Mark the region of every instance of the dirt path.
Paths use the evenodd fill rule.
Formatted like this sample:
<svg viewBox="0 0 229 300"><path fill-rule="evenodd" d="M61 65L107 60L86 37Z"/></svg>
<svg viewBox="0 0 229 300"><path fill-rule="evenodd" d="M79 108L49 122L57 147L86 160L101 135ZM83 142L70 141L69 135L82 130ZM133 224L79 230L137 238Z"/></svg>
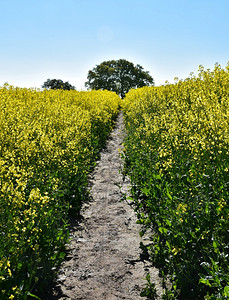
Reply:
<svg viewBox="0 0 229 300"><path fill-rule="evenodd" d="M123 139L123 127L122 116L120 113L115 127L111 135L106 148L101 154L100 160L91 176L90 183L92 199L89 203L83 205L82 212L83 219L81 223L71 228L71 242L69 246L69 253L61 268L54 293L59 295L55 299L68 300L66 299L97 300L129 299L133 300L144 299L140 296L140 292L146 283L144 279L150 265L140 259L140 253L139 244L142 240L139 236L139 225L136 224L136 219L135 214L130 206L124 201L120 202L122 195L119 186L122 186L122 191L128 190L128 183L123 184L122 177L120 173L121 161L119 153ZM150 268L152 279L157 285L159 295L161 291L159 284L158 270Z"/></svg>

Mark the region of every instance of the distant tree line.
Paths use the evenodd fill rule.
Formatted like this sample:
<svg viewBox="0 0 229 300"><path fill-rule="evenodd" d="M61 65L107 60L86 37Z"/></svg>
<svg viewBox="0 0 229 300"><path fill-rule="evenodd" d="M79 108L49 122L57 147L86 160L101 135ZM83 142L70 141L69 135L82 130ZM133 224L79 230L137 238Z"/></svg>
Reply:
<svg viewBox="0 0 229 300"><path fill-rule="evenodd" d="M89 89L102 90L109 90L115 92L122 98L124 98L126 93L131 89L146 86L154 86L154 79L150 75L148 71L144 71L143 67L138 64L136 65L124 59L120 59L116 60L105 61L98 65L88 72L87 80L85 83L85 87ZM42 88L53 89L73 90L76 88L68 82L64 82L59 79L48 79L42 86Z"/></svg>
<svg viewBox="0 0 229 300"><path fill-rule="evenodd" d="M42 88L51 89L55 89L55 90L59 89L66 90L75 90L75 87L71 85L68 81L66 82L64 82L60 79L47 79L42 86Z"/></svg>

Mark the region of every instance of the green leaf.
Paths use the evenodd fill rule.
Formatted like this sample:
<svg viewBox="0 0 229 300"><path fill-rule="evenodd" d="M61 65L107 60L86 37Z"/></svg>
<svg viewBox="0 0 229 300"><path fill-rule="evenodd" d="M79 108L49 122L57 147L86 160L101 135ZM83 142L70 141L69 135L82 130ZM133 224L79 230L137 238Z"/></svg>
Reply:
<svg viewBox="0 0 229 300"><path fill-rule="evenodd" d="M161 179L161 176L158 174L153 174L153 177L156 179Z"/></svg>
<svg viewBox="0 0 229 300"><path fill-rule="evenodd" d="M229 297L229 286L225 286L224 289L224 296Z"/></svg>
<svg viewBox="0 0 229 300"><path fill-rule="evenodd" d="M149 195L149 191L150 191L148 188L144 187L143 189L142 187L142 191L147 197Z"/></svg>
<svg viewBox="0 0 229 300"><path fill-rule="evenodd" d="M63 259L65 257L65 253L63 252L62 251L59 255L59 258Z"/></svg>
<svg viewBox="0 0 229 300"><path fill-rule="evenodd" d="M29 291L27 295L37 299L40 300L42 299L40 298L39 297L35 295L30 293Z"/></svg>
<svg viewBox="0 0 229 300"><path fill-rule="evenodd" d="M217 244L214 240L213 242L213 246L216 250L217 248Z"/></svg>
<svg viewBox="0 0 229 300"><path fill-rule="evenodd" d="M168 226L171 226L173 224L169 221L171 220L166 219L165 221Z"/></svg>
<svg viewBox="0 0 229 300"><path fill-rule="evenodd" d="M171 246L170 243L166 240L166 244L170 250Z"/></svg>
<svg viewBox="0 0 229 300"><path fill-rule="evenodd" d="M199 280L199 283L203 283L203 284L208 286L211 287L212 286L208 279L202 278Z"/></svg>
<svg viewBox="0 0 229 300"><path fill-rule="evenodd" d="M163 227L159 227L159 231L162 233L166 234L168 230L167 229Z"/></svg>
<svg viewBox="0 0 229 300"><path fill-rule="evenodd" d="M140 231L139 234L140 237L143 237L144 233L143 231Z"/></svg>
<svg viewBox="0 0 229 300"><path fill-rule="evenodd" d="M166 193L169 199L172 200L172 197L169 191L169 189L167 185L166 187Z"/></svg>

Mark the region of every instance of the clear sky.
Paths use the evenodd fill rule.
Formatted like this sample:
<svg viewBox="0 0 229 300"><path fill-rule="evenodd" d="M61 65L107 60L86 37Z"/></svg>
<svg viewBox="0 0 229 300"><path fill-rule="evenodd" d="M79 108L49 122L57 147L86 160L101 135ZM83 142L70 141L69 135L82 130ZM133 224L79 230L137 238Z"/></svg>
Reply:
<svg viewBox="0 0 229 300"><path fill-rule="evenodd" d="M6 82L19 87L40 87L48 79L61 79L75 86L78 90L83 89L87 76L88 71L105 60L118 59L123 58L140 65L154 77L156 85L164 84L166 80L173 83L175 77L186 79L192 71L196 74L200 64L207 68L213 69L216 62L220 63L222 67L226 66L229 60L229 0L0 0L0 87Z"/></svg>

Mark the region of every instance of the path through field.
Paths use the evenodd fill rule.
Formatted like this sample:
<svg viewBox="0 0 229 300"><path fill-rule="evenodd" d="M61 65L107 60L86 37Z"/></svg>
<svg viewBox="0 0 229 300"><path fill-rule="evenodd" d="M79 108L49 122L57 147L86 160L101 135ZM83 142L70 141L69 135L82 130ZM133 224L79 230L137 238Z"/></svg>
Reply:
<svg viewBox="0 0 229 300"><path fill-rule="evenodd" d="M141 259L141 252L139 245L142 240L139 235L139 225L136 224L136 219L135 214L129 204L125 201L120 201L122 197L122 192L126 192L128 188L128 183L123 184L122 175L120 172L121 162L119 151L122 147L123 135L123 117L120 113L115 127L108 141L106 149L102 151L100 160L90 178L90 183L92 199L89 203L84 204L82 211L83 218L81 223L71 227L71 242L69 246L69 252L66 259L62 265L59 274L56 287L54 291L56 299L67 300L96 300L131 299L129 300L145 299L140 296L140 291L146 285L145 275L149 270L149 263ZM153 283L155 282L159 295L161 294L160 281L157 269L150 267L150 271Z"/></svg>

